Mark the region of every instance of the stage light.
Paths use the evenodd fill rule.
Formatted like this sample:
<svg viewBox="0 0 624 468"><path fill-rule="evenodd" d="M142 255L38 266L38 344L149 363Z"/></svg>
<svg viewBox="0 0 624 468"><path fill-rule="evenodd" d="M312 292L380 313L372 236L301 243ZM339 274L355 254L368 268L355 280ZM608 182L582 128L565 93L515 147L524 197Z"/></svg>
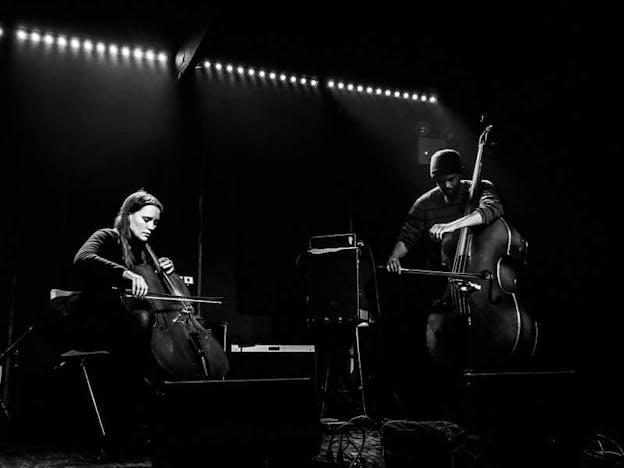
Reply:
<svg viewBox="0 0 624 468"><path fill-rule="evenodd" d="M74 36L70 39L64 35L51 32L42 33L37 30L30 32L23 28L17 28L15 32L18 40L30 39L34 43L42 42L49 46L56 45L59 49L63 49L68 46L75 50L82 49L88 53L95 50L102 55L108 51L111 55L115 55L121 52L125 58L131 55L138 59L144 58L151 61L157 59L163 63L167 61L167 55L161 52L157 56L155 50L149 50L145 51L139 47L132 48L125 46L121 48L114 44L108 44L103 41L95 41Z"/></svg>
<svg viewBox="0 0 624 468"><path fill-rule="evenodd" d="M334 79L328 79L325 83L328 88L332 89L347 90L351 92L365 93L372 95L391 97L401 99L435 103L437 100L434 96L428 97L428 96L410 92L363 85L350 82L338 81ZM279 79L282 83L289 82L294 85L298 85L317 87L319 83L318 79L298 76L294 74L271 72L242 65L238 66L233 66L229 64L225 67L229 73L235 69L241 75L247 75L251 77L257 76L263 78L267 77L273 80ZM221 65L217 63L212 63L206 59L203 66L207 68L214 66L217 70L221 70ZM201 68L200 64L195 68Z"/></svg>
<svg viewBox="0 0 624 468"><path fill-rule="evenodd" d="M4 33L4 31L2 27L0 27L0 37L2 37Z"/></svg>
<svg viewBox="0 0 624 468"><path fill-rule="evenodd" d="M219 71L222 70L222 64L218 62L215 64L215 68Z"/></svg>
<svg viewBox="0 0 624 468"><path fill-rule="evenodd" d="M437 97L433 96L430 96L429 101L431 103L436 103L437 101Z"/></svg>

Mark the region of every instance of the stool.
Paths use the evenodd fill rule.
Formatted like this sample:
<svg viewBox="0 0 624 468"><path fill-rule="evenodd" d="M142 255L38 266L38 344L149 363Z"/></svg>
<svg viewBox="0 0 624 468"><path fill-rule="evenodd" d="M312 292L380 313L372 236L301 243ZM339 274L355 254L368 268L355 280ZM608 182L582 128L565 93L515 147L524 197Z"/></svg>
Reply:
<svg viewBox="0 0 624 468"><path fill-rule="evenodd" d="M87 361L97 357L107 356L111 353L102 350L88 351L71 350L60 355L60 360L59 367L68 364L75 363L77 362L81 369L82 374L86 383L92 405L98 422L99 430L102 439L106 439L106 432L100 413L87 368Z"/></svg>

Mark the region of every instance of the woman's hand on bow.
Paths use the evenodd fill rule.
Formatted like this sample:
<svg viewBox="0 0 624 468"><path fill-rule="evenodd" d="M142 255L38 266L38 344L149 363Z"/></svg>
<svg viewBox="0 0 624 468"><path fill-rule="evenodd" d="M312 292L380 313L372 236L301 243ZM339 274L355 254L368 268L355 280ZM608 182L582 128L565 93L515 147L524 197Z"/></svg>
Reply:
<svg viewBox="0 0 624 468"><path fill-rule="evenodd" d="M131 289L131 293L135 296L140 297L144 297L148 291L148 287L147 283L144 278L140 275L129 270L125 270L123 274L123 278L129 280L132 284Z"/></svg>

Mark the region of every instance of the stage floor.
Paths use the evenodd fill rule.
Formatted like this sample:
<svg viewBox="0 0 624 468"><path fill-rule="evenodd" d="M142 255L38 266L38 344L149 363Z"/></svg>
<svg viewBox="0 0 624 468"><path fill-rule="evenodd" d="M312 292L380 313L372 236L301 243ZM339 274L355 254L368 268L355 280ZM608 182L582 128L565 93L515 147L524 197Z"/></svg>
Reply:
<svg viewBox="0 0 624 468"><path fill-rule="evenodd" d="M439 450L426 438L414 438L414 433L395 433L391 441L391 434L381 422L371 420L364 416L359 416L348 421L336 420L324 420L320 447L316 456L298 457L294 454L280 460L272 460L267 463L237 463L237 459L225 457L225 462L215 463L215 453L207 449L205 463L201 459L192 466L263 468L386 468L381 433L387 434L384 443L387 448L386 454L388 466L431 466L431 453L437 453L436 460L452 460L452 466L459 468L499 468L537 466L565 466L569 468L622 467L624 452L618 443L604 435L596 434L587 441L584 450L571 454L532 451L530 464L522 462L532 450L519 440L503 452L489 453L484 444L485 440L477 438L467 439L459 450ZM104 453L95 443L54 444L42 442L36 443L9 443L0 439L0 468L70 468L97 467L120 468L171 468L190 465L184 463L178 464L171 460L166 465L161 461L155 462L150 456L149 445L127 447L109 446ZM417 424L453 424L442 421L422 421ZM401 425L405 420L392 421Z"/></svg>
<svg viewBox="0 0 624 468"><path fill-rule="evenodd" d="M45 443L29 444L16 444L0 447L0 468L61 468L96 467L119 468L151 468L152 464L148 448L134 447L130 449L117 447L110 448L103 454L96 446L72 446L61 447ZM315 467L348 466L359 455L358 459L352 466L365 466L369 468L385 468L382 455L379 428L368 422L355 424L336 420L323 424L323 436L320 450L316 456L307 460L300 460L297 465L290 466ZM339 459L343 459L343 464L334 464Z"/></svg>

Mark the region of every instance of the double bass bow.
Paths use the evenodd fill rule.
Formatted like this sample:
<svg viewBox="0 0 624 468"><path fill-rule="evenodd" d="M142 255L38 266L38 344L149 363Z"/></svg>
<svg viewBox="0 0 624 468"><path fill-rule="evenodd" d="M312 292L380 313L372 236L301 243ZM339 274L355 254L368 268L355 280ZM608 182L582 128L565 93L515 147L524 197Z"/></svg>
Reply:
<svg viewBox="0 0 624 468"><path fill-rule="evenodd" d="M448 312L443 314L444 326L452 328L451 338L439 336L428 326L427 333L427 346L430 354L437 363L447 367L488 368L503 366L515 360L526 359L534 354L538 339L538 325L528 314L519 296L518 285L519 266L526 264L527 243L520 233L503 218L499 217L488 225L464 227L457 231L444 235L441 246L442 263L449 271L409 269L401 268L399 273L447 277L447 287L441 302L447 304ZM470 214L478 204L484 152L492 126L488 124L480 136L477 154L464 215Z"/></svg>
<svg viewBox="0 0 624 468"><path fill-rule="evenodd" d="M174 378L180 380L211 379L222 379L228 372L229 366L226 354L211 332L203 327L197 319L192 303L221 303L220 298L200 298L192 297L182 279L175 273L165 273L160 266L158 258L147 243L145 247L149 262L134 266L134 272L143 276L148 285L148 293L145 298L155 316L151 339L151 350L156 362ZM127 292L121 291L123 297Z"/></svg>

